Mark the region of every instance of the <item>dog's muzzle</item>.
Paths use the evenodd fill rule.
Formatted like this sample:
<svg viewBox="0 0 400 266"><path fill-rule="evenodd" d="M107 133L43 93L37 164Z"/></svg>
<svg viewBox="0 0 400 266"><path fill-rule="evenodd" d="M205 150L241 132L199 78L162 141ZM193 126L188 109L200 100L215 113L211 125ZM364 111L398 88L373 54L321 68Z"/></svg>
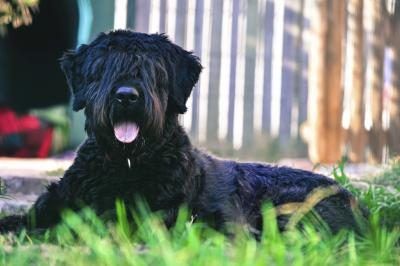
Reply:
<svg viewBox="0 0 400 266"><path fill-rule="evenodd" d="M117 140L123 143L131 143L137 138L139 131L139 127L136 122L130 121L122 121L114 125L114 134ZM118 103L124 106L128 106L134 104L138 101L139 97L139 92L135 88L131 87L121 87L117 89L115 94L115 98Z"/></svg>

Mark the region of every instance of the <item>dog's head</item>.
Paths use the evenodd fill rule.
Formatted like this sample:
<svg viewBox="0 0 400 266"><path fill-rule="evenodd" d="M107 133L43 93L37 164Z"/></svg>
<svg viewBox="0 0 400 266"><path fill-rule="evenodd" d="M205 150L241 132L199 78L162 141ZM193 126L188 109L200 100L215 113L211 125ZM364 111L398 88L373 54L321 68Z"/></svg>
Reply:
<svg viewBox="0 0 400 266"><path fill-rule="evenodd" d="M166 116L180 114L186 112L186 102L198 78L202 68L197 57L191 53L170 42L164 34L146 34L133 32L125 30L119 30L108 33L101 33L90 45L82 45L75 51L65 53L61 60L61 67L64 72L73 95L73 107L75 111L85 108L86 120L86 129L88 133L108 138L122 144L131 144L145 136L160 136L163 130Z"/></svg>

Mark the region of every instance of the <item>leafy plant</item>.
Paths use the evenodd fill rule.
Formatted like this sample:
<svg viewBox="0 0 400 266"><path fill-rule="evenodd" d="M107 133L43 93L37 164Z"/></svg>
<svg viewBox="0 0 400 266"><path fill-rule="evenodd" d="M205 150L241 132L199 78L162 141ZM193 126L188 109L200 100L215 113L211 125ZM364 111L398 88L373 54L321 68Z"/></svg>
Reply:
<svg viewBox="0 0 400 266"><path fill-rule="evenodd" d="M29 25L32 21L31 12L37 10L39 0L0 0L0 27L3 27L4 31L4 26L11 23L13 27L18 27L22 25Z"/></svg>

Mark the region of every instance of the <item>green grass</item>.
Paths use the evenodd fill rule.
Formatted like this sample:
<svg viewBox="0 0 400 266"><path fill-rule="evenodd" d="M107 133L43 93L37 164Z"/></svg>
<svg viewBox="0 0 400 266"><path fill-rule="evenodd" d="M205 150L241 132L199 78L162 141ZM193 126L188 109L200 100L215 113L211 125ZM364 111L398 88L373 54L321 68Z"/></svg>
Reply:
<svg viewBox="0 0 400 266"><path fill-rule="evenodd" d="M393 187L399 191L400 191L400 157L396 159L398 160L393 160L393 161L389 169L380 175L375 178L375 182L381 185L389 186Z"/></svg>
<svg viewBox="0 0 400 266"><path fill-rule="evenodd" d="M79 215L68 211L64 214L63 223L52 230L40 235L28 235L25 231L18 235L0 235L0 265L158 265L205 265L209 266L232 265L244 266L261 265L400 265L400 207L399 188L388 191L378 183L365 191L358 190L351 185L343 170L343 165L339 164L334 173L335 178L354 193L358 199L370 209L371 217L364 227L364 235L360 236L350 232L342 232L334 236L323 230L316 231L310 221L300 230L296 229L282 233L278 232L274 209L268 206L264 207L264 229L260 241L256 241L244 228L236 227L234 236L227 236L215 231L201 223L190 223L190 216L184 208L180 211L176 226L169 230L165 228L158 214L150 214L144 207L140 212L133 214L136 227L126 219L128 210L121 202L117 202L117 222L105 224L88 208ZM394 165L384 175L395 175L398 165ZM393 177L393 184L399 180ZM381 182L378 176L377 181Z"/></svg>
<svg viewBox="0 0 400 266"><path fill-rule="evenodd" d="M344 171L344 162L342 162L334 169L333 174L334 178L345 187L351 191L353 195L369 209L372 214L378 214L380 218L379 220L382 225L388 228L400 228L400 160L393 161L388 169L374 179L367 190L356 189L350 182Z"/></svg>

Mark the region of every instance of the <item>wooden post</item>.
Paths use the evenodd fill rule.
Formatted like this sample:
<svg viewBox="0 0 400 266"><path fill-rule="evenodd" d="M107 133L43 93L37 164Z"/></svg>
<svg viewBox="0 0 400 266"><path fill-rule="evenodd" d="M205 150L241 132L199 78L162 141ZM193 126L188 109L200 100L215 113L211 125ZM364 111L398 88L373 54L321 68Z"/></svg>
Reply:
<svg viewBox="0 0 400 266"><path fill-rule="evenodd" d="M368 138L370 153L368 158L369 162L376 163L381 163L382 161L383 148L385 139L382 124L383 100L383 68L384 46L385 46L384 39L383 14L383 3L380 1L365 1L364 5L366 13L367 38L368 48L366 70L366 85L369 86L371 91L370 101L372 120L372 126Z"/></svg>
<svg viewBox="0 0 400 266"><path fill-rule="evenodd" d="M363 30L363 0L350 0L348 3L348 16L347 33L348 31L347 39L349 54L352 55L345 64L350 66L351 76L349 84L351 93L350 107L350 117L349 140L349 159L353 162L359 162L363 161L365 156L366 136L364 125L364 75L363 71L364 67Z"/></svg>
<svg viewBox="0 0 400 266"><path fill-rule="evenodd" d="M400 38L399 36L392 47L392 53L393 59L391 84L390 107L390 126L388 134L388 140L390 155L392 156L396 156L400 154Z"/></svg>
<svg viewBox="0 0 400 266"><path fill-rule="evenodd" d="M310 21L311 23L311 39L312 49L310 49L309 74L308 126L309 154L310 158L313 162L334 163L340 159L342 154L342 128L341 124L342 110L342 46L344 26L345 1L329 0L312 0L312 8Z"/></svg>

